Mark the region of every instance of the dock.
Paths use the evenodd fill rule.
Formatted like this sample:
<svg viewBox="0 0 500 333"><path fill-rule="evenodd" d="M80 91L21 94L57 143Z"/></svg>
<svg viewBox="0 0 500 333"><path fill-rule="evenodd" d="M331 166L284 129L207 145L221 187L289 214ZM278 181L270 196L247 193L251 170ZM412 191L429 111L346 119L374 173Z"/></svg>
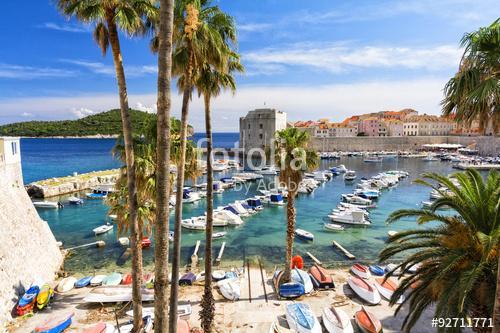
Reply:
<svg viewBox="0 0 500 333"><path fill-rule="evenodd" d="M97 241L81 245L72 247L66 249L64 249L68 251L70 250L74 250L76 249L90 247L90 246L103 247L105 246L105 242L101 240Z"/></svg>
<svg viewBox="0 0 500 333"><path fill-rule="evenodd" d="M494 170L500 170L500 164L478 164L460 163L452 167L462 170L469 169L473 169L481 171Z"/></svg>
<svg viewBox="0 0 500 333"><path fill-rule="evenodd" d="M202 241L198 240L196 242L195 248L192 255L191 256L191 267L196 267L198 262L198 255L197 255L201 242Z"/></svg>
<svg viewBox="0 0 500 333"><path fill-rule="evenodd" d="M310 252L306 252L306 253L317 265L321 266L322 264L322 262L318 259L311 253Z"/></svg>
<svg viewBox="0 0 500 333"><path fill-rule="evenodd" d="M219 265L221 261L223 253L225 248L226 242L223 242L221 246L220 250L216 259L216 265Z"/></svg>
<svg viewBox="0 0 500 333"><path fill-rule="evenodd" d="M355 259L355 256L346 249L339 244L339 243L334 240L333 242L333 246L340 250L347 258L351 260Z"/></svg>

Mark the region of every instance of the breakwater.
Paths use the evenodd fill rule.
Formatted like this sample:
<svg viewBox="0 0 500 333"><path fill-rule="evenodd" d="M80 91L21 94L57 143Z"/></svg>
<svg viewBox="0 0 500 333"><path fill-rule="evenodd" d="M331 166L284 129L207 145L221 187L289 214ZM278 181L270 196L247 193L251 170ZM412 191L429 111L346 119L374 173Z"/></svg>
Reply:
<svg viewBox="0 0 500 333"><path fill-rule="evenodd" d="M111 170L106 170L87 173L64 177L56 177L44 180L34 182L25 186L26 190L31 198L44 198L62 195L89 189L98 185L114 183L118 177L119 173L119 169L109 169Z"/></svg>

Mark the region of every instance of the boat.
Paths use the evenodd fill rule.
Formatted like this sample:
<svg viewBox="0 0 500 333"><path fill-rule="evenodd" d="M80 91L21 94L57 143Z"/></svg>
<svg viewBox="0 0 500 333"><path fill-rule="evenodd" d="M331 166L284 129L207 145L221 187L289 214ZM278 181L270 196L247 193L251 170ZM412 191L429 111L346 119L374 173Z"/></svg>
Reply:
<svg viewBox="0 0 500 333"><path fill-rule="evenodd" d="M198 221L191 218L189 219L183 219L181 222L181 226L187 229L199 231L204 231L206 227L206 223L204 222Z"/></svg>
<svg viewBox="0 0 500 333"><path fill-rule="evenodd" d="M391 274L394 276L397 276L401 275L401 269L396 267L398 266L395 264L394 264L391 263L386 265L385 272L388 273L392 271L395 271Z"/></svg>
<svg viewBox="0 0 500 333"><path fill-rule="evenodd" d="M310 277L311 275L311 280L313 284L316 289L327 289L334 288L335 286L332 278L330 274L327 270L320 266L316 264L315 264L308 270Z"/></svg>
<svg viewBox="0 0 500 333"><path fill-rule="evenodd" d="M190 333L190 326L188 321L184 319L178 318L177 321L177 332L180 333Z"/></svg>
<svg viewBox="0 0 500 333"><path fill-rule="evenodd" d="M93 277L91 276L88 276L81 278L77 280L74 284L74 287L77 288L82 288L87 286L91 284L90 283Z"/></svg>
<svg viewBox="0 0 500 333"><path fill-rule="evenodd" d="M257 211L259 211L263 210L263 206L261 200L256 198L249 198L251 199L247 199L247 204L253 209Z"/></svg>
<svg viewBox="0 0 500 333"><path fill-rule="evenodd" d="M118 285L116 286L102 286L94 288L84 297L83 301L87 303L107 303L128 302L132 300L132 289L130 286ZM145 288L141 288L141 296L143 302L152 301L154 300L154 290Z"/></svg>
<svg viewBox="0 0 500 333"><path fill-rule="evenodd" d="M393 294L398 287L397 283L394 279L390 278L384 279L386 278L376 278L375 281L375 286L381 295L388 300L390 300ZM402 296L395 302L399 304L404 301L404 295L400 295Z"/></svg>
<svg viewBox="0 0 500 333"><path fill-rule="evenodd" d="M393 237L398 234L398 232L393 230L389 230L387 233L387 234L389 237Z"/></svg>
<svg viewBox="0 0 500 333"><path fill-rule="evenodd" d="M228 210L224 209L219 209L221 210L214 211L214 226L216 226L216 220L220 220L224 222L225 223L218 226L231 225L240 225L244 223L244 221L236 214Z"/></svg>
<svg viewBox="0 0 500 333"><path fill-rule="evenodd" d="M269 197L269 201L268 203L272 205L284 205L283 196L280 194L271 194Z"/></svg>
<svg viewBox="0 0 500 333"><path fill-rule="evenodd" d="M55 317L49 319L43 324L36 327L33 332L38 333L60 333L67 329L67 328L71 326L72 322L73 313L67 314L63 316Z"/></svg>
<svg viewBox="0 0 500 333"><path fill-rule="evenodd" d="M212 234L212 239L219 239L225 237L225 235L228 233L226 232L217 232Z"/></svg>
<svg viewBox="0 0 500 333"><path fill-rule="evenodd" d="M324 228L330 231L343 231L344 229L344 227L340 225L332 223L324 223Z"/></svg>
<svg viewBox="0 0 500 333"><path fill-rule="evenodd" d="M377 333L382 332L382 327L381 323L373 314L369 312L362 306L361 310L356 312L354 318L355 316L355 321L358 326L363 333Z"/></svg>
<svg viewBox="0 0 500 333"><path fill-rule="evenodd" d="M190 304L179 304L177 307L177 313L179 317L188 316L192 313L192 308ZM142 311L143 316L150 316L153 320L154 318L154 307L144 307L143 306ZM130 310L125 312L128 317L133 317L133 310Z"/></svg>
<svg viewBox="0 0 500 333"><path fill-rule="evenodd" d="M40 287L37 285L32 285L24 294L18 302L18 303L16 307L16 315L21 316L30 312L32 312L35 304L37 295L40 291Z"/></svg>
<svg viewBox="0 0 500 333"><path fill-rule="evenodd" d="M44 284L41 288L36 298L36 301L38 310L41 310L48 305L48 303L52 300L54 292L52 288L51 288L49 284Z"/></svg>
<svg viewBox="0 0 500 333"><path fill-rule="evenodd" d="M345 211L328 215L329 218L334 222L346 224L359 225L371 225L370 221L367 220L365 216L365 212L361 211L349 210L350 211Z"/></svg>
<svg viewBox="0 0 500 333"><path fill-rule="evenodd" d="M345 181L353 181L357 178L356 173L354 170L350 170L346 171L343 177Z"/></svg>
<svg viewBox="0 0 500 333"><path fill-rule="evenodd" d="M376 204L364 205L366 204L359 204L343 202L339 202L339 206L356 210L356 209L367 210L372 208L376 208Z"/></svg>
<svg viewBox="0 0 500 333"><path fill-rule="evenodd" d="M351 272L360 277L365 279L369 279L371 276L369 269L367 266L357 263L350 267Z"/></svg>
<svg viewBox="0 0 500 333"><path fill-rule="evenodd" d="M97 189L93 189L92 192L87 193L85 194L87 198L92 199L105 199L111 191L109 189L107 190L96 188Z"/></svg>
<svg viewBox="0 0 500 333"><path fill-rule="evenodd" d="M371 304L376 304L380 303L381 299L380 295L375 286L370 282L366 280L353 276L348 278L348 284L355 293L357 295L362 299Z"/></svg>
<svg viewBox="0 0 500 333"><path fill-rule="evenodd" d="M380 192L378 190L372 189L368 189L364 188L362 189L358 189L355 191L355 195L357 195L363 198L368 199L376 199L380 196Z"/></svg>
<svg viewBox="0 0 500 333"><path fill-rule="evenodd" d="M290 328L298 333L321 333L322 329L320 324L311 309L309 305L305 303L293 303L286 305L286 316L287 322Z"/></svg>
<svg viewBox="0 0 500 333"><path fill-rule="evenodd" d="M90 283L90 286L100 286L102 283L104 278L106 278L106 275L96 275L91 279Z"/></svg>
<svg viewBox="0 0 500 333"><path fill-rule="evenodd" d="M292 298L296 298L304 295L305 291L304 284L296 282L291 282L280 284L281 276L282 278L283 271L276 270L273 276L273 284L276 291L280 297L288 299Z"/></svg>
<svg viewBox="0 0 500 333"><path fill-rule="evenodd" d="M305 293L309 293L313 291L314 287L311 278L307 272L297 268L293 268L291 272L291 281L303 284Z"/></svg>
<svg viewBox="0 0 500 333"><path fill-rule="evenodd" d="M104 225L102 225L92 230L95 234L96 235L98 235L106 233L113 229L113 225L109 224L111 223L107 223Z"/></svg>
<svg viewBox="0 0 500 333"><path fill-rule="evenodd" d="M363 161L369 163L379 163L383 161L383 159L382 157L374 156L368 156L366 157L365 157Z"/></svg>
<svg viewBox="0 0 500 333"><path fill-rule="evenodd" d="M179 285L192 285L196 280L196 275L192 272L188 272L180 277L179 281Z"/></svg>
<svg viewBox="0 0 500 333"><path fill-rule="evenodd" d="M342 310L333 306L328 307L324 307L322 313L322 321L328 333L353 333L354 331L348 315Z"/></svg>
<svg viewBox="0 0 500 333"><path fill-rule="evenodd" d="M269 333L295 333L295 332L288 328L288 324L286 323L282 324L281 322L280 324L280 320L275 320L271 325L269 331ZM286 326L286 327L284 326L285 324Z"/></svg>
<svg viewBox="0 0 500 333"><path fill-rule="evenodd" d="M225 271L221 270L216 270L212 272L212 278L216 281L217 281L221 280L225 278Z"/></svg>
<svg viewBox="0 0 500 333"><path fill-rule="evenodd" d="M102 280L102 285L105 286L116 286L120 284L122 280L122 274L120 273L114 272L107 276Z"/></svg>
<svg viewBox="0 0 500 333"><path fill-rule="evenodd" d="M370 271L373 275L378 276L383 276L385 273L385 269L383 267L376 265L370 265L369 268Z"/></svg>
<svg viewBox="0 0 500 333"><path fill-rule="evenodd" d="M259 170L255 170L254 172L258 174L265 175L276 175L278 174L278 170L274 166L270 166L268 167L263 167Z"/></svg>
<svg viewBox="0 0 500 333"><path fill-rule="evenodd" d="M226 299L230 300L235 301L239 299L241 295L241 290L240 285L237 278L232 278L230 279L225 279L217 282L217 284L221 293Z"/></svg>
<svg viewBox="0 0 500 333"><path fill-rule="evenodd" d="M146 288L151 289L154 287L154 273L145 273L142 278L143 282L143 284ZM171 280L169 276L169 281Z"/></svg>
<svg viewBox="0 0 500 333"><path fill-rule="evenodd" d="M311 233L302 229L296 229L295 232L295 236L301 239L308 241L313 241L314 239L314 235Z"/></svg>
<svg viewBox="0 0 500 333"><path fill-rule="evenodd" d="M57 292L62 293L67 292L73 289L77 280L75 277L67 277L63 279L62 279L57 286L56 289Z"/></svg>
<svg viewBox="0 0 500 333"><path fill-rule="evenodd" d="M348 203L366 206L368 206L372 204L372 201L369 199L363 198L354 194L342 194L341 196L344 201Z"/></svg>
<svg viewBox="0 0 500 333"><path fill-rule="evenodd" d="M191 191L191 189L187 188L186 188L183 190L182 203L193 203L202 199L201 198L200 193Z"/></svg>
<svg viewBox="0 0 500 333"><path fill-rule="evenodd" d="M148 237L143 237L141 241L141 247L143 248L147 248L151 247L151 239Z"/></svg>
<svg viewBox="0 0 500 333"><path fill-rule="evenodd" d="M83 199L76 197L73 196L68 198L68 203L72 205L80 205L84 203Z"/></svg>
<svg viewBox="0 0 500 333"><path fill-rule="evenodd" d="M121 283L123 285L129 285L131 284L133 280L132 275L131 273L126 273L128 274L123 275Z"/></svg>
<svg viewBox="0 0 500 333"><path fill-rule="evenodd" d="M431 154L428 154L427 156L422 159L422 161L429 162L439 161L438 160L438 159Z"/></svg>
<svg viewBox="0 0 500 333"><path fill-rule="evenodd" d="M128 237L122 237L118 238L118 241L121 246L128 246L130 245L130 241Z"/></svg>
<svg viewBox="0 0 500 333"><path fill-rule="evenodd" d="M34 207L38 208L51 209L56 209L61 207L61 205L59 202L43 201L34 201L32 202L34 206Z"/></svg>
<svg viewBox="0 0 500 333"><path fill-rule="evenodd" d="M107 323L101 322L94 325L94 326L83 331L83 333L114 333L115 331L115 327L112 325Z"/></svg>

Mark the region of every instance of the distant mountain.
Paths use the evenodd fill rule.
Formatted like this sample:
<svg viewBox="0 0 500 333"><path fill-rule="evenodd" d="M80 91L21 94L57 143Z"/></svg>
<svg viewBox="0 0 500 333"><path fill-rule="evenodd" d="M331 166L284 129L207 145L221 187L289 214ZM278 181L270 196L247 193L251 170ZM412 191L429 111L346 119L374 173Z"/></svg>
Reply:
<svg viewBox="0 0 500 333"><path fill-rule="evenodd" d="M122 129L121 118L119 109L116 109L96 114L75 120L49 121L31 121L14 123L0 126L0 136L14 136L37 137L52 137L67 136L76 137L93 136L97 137L116 136L121 134ZM130 109L130 115L133 128L140 128L147 122L156 118L157 115Z"/></svg>

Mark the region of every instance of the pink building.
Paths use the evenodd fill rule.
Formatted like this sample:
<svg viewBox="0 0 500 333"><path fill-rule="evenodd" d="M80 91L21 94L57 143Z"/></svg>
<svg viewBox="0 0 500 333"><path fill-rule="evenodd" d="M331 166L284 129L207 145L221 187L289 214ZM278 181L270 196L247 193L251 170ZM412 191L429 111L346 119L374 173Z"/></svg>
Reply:
<svg viewBox="0 0 500 333"><path fill-rule="evenodd" d="M379 119L375 117L369 117L365 119L364 119L359 122L359 128L358 133L364 133L365 136L379 136L379 127L380 129Z"/></svg>

